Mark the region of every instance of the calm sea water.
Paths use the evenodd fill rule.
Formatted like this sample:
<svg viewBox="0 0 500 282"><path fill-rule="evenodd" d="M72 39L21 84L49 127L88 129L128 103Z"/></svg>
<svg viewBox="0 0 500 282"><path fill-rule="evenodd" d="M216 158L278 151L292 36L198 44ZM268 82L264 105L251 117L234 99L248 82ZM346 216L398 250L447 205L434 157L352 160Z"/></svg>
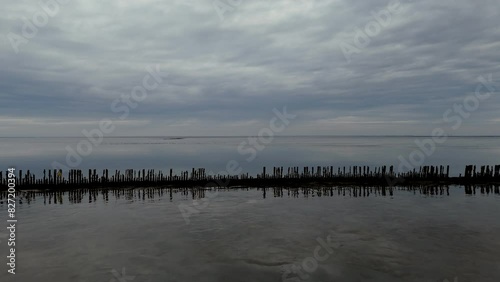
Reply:
<svg viewBox="0 0 500 282"><path fill-rule="evenodd" d="M166 188L162 196L156 189L154 195L144 196L142 189L127 190L118 198L110 192L107 199L101 194L89 198L89 193L75 197L66 193L58 197L38 196L29 203L18 204L17 253L17 273L14 278L7 274L5 263L0 274L1 281L201 281L378 281L383 282L398 281L497 281L500 277L500 219L500 195L478 193L467 197L461 187L451 187L448 195L422 195L418 192L396 190L392 196L383 196L372 192L369 197L350 197L348 191L344 197L335 193L320 196L315 192L306 196L301 193L296 197L284 193L283 197L277 197L269 190L264 200L262 191L257 189L207 192L194 213L181 212L186 206L193 208L193 198L190 193L174 192L171 198ZM286 270L293 266L301 268L302 274L288 274ZM2 255L7 252L5 239L0 248ZM322 249L321 240L330 246L330 252ZM321 261L313 260L317 248ZM3 202L0 207L4 211L7 205Z"/></svg>
<svg viewBox="0 0 500 282"><path fill-rule="evenodd" d="M80 195L38 196L17 206L17 264L15 277L8 275L6 263L0 271L0 281L112 281L116 282L171 281L437 281L500 281L500 196L493 194L466 195L462 187L450 187L449 195L423 195L418 192L396 190L392 196L373 193L368 197L311 194L294 197L286 193L281 197L275 197L271 190L263 198L263 191L255 189L207 192L201 200L188 193L178 192L144 195L144 189L128 190L118 197L110 192L107 199L101 194L89 198L89 194ZM83 157L80 168L112 169L145 168L177 170L204 167L214 171L223 170L229 160L237 160L245 172L256 173L264 166L361 165L397 165L399 155L406 157L417 148L414 137L279 137L259 151L255 160L249 162L236 149L247 138L185 138L179 139L153 137L149 138L106 138L89 156ZM65 162L66 146L75 147L80 138L0 138L0 166L39 172L50 167L53 161ZM457 175L466 164L500 164L500 138L487 137L475 138L456 137L437 147L434 153L425 159L425 164L448 164ZM0 253L7 262L6 228L0 229ZM0 202L0 222L6 226L7 206L4 200ZM325 241L329 242L329 250L321 249ZM298 268L300 273L289 273ZM314 258L319 253L321 261Z"/></svg>
<svg viewBox="0 0 500 282"><path fill-rule="evenodd" d="M217 172L225 170L228 162L232 160L237 161L244 172L254 173L261 172L263 166L331 166L368 165L372 166L387 165L400 165L399 156L408 159L411 153L420 149L414 141L427 139L425 137L323 137L275 137L271 143L263 145L257 152L255 159L247 162L250 153L239 154L238 147L242 142L247 142L242 148L245 152L257 147L248 145L248 139L243 137L213 137L179 138L163 137L125 138L105 138L101 144L92 147L91 155L82 156L79 166L69 168L92 169L159 169L190 170L194 167L203 167L210 171ZM66 165L67 146L75 150L82 138L0 138L0 167L6 168L12 166L39 174L45 169L51 169L54 161ZM465 164L486 165L500 164L500 137L451 137L443 144L437 144L435 151L424 159L424 165L450 165L452 174L462 174Z"/></svg>

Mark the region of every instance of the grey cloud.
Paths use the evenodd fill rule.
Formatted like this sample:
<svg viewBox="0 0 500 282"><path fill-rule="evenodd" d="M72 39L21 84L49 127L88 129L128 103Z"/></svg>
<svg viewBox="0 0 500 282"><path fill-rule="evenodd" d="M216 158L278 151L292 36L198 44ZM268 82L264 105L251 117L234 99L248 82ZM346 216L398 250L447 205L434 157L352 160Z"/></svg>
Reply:
<svg viewBox="0 0 500 282"><path fill-rule="evenodd" d="M147 120L147 126L119 123L115 135L252 135L272 117L272 108L286 106L300 115L284 134L429 134L433 124L442 119L443 113L475 90L478 76L491 73L495 81L500 82L500 74L497 54L500 43L499 18L500 2L491 0L401 1L403 8L401 13L392 16L390 24L371 40L369 45L347 62L339 46L341 42L352 42L356 27L363 29L373 18L372 13L384 9L390 1L356 1L314 0L307 8L296 8L297 1L245 1L221 21L209 0L191 1L192 5L183 5L173 1L92 1L72 0L53 17L16 55L5 35L0 45L0 117L1 136L76 135L94 119L119 117L110 108L111 102L140 84L148 66L159 64L170 76L135 109L131 109L130 120ZM460 134L491 134L491 128L498 123L498 109L500 98L494 95L478 109L460 130ZM22 17L30 17L41 8L33 1L12 1L3 5L4 12L0 19L0 34L22 33ZM39 120L36 124L24 123L7 123L6 119ZM60 124L69 120L74 124Z"/></svg>

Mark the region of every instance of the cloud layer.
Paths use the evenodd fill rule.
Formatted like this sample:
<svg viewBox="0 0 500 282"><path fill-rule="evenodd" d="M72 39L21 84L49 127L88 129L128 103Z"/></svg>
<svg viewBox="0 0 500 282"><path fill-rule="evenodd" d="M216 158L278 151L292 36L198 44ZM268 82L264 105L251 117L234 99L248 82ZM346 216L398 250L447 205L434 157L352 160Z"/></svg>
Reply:
<svg viewBox="0 0 500 282"><path fill-rule="evenodd" d="M168 76L123 120L116 122L115 136L155 135L254 135L273 118L272 109L287 106L289 112L299 115L283 134L363 135L368 134L430 134L435 126L449 127L443 120L443 114L476 90L479 76L492 75L496 90L500 88L499 53L500 47L500 2L492 0L399 1L398 13L383 14L394 1L301 0L257 1L192 0L188 1L124 0L96 1L70 0L60 4L53 0L44 8L36 1L19 0L4 3L0 24L2 39L0 49L0 136L79 136L82 129L96 128L101 118L118 119L119 115L111 110L112 102L142 83L147 67L158 65ZM453 135L498 134L500 97L495 91L487 100L481 102ZM36 14L54 12L43 25L36 25ZM37 31L31 38L27 37L26 21L35 25ZM362 42L359 31L368 34L369 42ZM353 46L349 57L342 46ZM56 3L57 9L50 10L50 3Z"/></svg>

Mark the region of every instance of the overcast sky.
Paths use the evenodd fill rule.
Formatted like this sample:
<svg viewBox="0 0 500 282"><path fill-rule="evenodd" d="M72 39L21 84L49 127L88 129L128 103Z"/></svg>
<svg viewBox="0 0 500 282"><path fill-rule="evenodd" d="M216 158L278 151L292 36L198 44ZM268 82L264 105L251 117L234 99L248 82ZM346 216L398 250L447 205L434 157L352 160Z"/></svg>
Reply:
<svg viewBox="0 0 500 282"><path fill-rule="evenodd" d="M386 15L390 0L351 1L343 0L289 1L222 0L227 6L208 0L175 1L137 0L69 0L43 22L43 16L38 17L37 31L29 34L26 21L45 11L37 1L18 0L12 1L2 0L0 60L0 136L81 136L81 130L97 128L98 121L106 117L115 121L116 129L109 136L256 135L273 117L273 109L287 107L287 112L298 115L281 134L363 135L367 134L430 135L434 127L442 127L452 135L500 134L500 97L496 91L479 105L456 131L443 118L443 113L474 93L479 84L477 77L491 74L496 89L500 89L499 53L500 49L500 2L496 0L425 0L401 1L399 7L377 23L375 14ZM111 108L113 101L129 95L148 75L146 68L157 66L167 75L125 119ZM360 30L369 37L356 43Z"/></svg>

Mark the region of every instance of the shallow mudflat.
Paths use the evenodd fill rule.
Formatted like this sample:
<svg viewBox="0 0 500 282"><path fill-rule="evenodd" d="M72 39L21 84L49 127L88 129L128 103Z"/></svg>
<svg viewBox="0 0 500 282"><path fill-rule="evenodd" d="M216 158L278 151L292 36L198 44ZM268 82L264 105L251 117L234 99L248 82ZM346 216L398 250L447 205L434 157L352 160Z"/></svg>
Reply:
<svg viewBox="0 0 500 282"><path fill-rule="evenodd" d="M497 281L500 277L500 242L498 238L500 234L500 196L490 191L477 189L474 194L467 194L463 187L450 187L449 189L430 191L398 189L384 195L375 189L368 195L354 195L353 189L313 190L266 189L245 189L204 191L184 189L147 189L111 190L106 193L87 191L25 195L17 205L17 251L18 259L16 281L32 281L33 276L44 281L155 281L441 281L457 279L461 281ZM0 279L7 282L12 278L5 272L0 272ZM0 248L4 254L7 247L4 241ZM7 210L6 202L1 202L0 208Z"/></svg>

